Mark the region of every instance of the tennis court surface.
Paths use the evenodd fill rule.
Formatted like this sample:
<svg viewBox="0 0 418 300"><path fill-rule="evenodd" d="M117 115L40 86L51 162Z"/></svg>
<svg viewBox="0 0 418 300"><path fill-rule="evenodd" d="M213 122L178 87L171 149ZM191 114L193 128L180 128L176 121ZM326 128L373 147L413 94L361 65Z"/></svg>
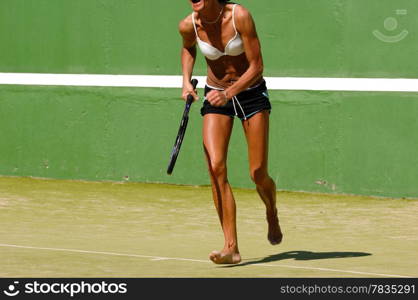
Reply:
<svg viewBox="0 0 418 300"><path fill-rule="evenodd" d="M234 189L237 204L239 245L243 260L238 266L218 266L208 260L209 251L221 249L223 242L223 237L213 204L209 187L180 186L157 184L74 181L0 177L0 277L418 277L418 200L408 199L396 199L283 192L278 192L278 205L284 237L282 244L275 246L269 245L263 205L254 190Z"/></svg>

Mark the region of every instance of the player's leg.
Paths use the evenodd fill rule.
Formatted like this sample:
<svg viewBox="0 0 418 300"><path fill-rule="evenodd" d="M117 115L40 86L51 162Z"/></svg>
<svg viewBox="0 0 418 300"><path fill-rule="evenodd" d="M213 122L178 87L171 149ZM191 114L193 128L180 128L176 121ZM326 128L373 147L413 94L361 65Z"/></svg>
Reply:
<svg viewBox="0 0 418 300"><path fill-rule="evenodd" d="M236 209L235 202L232 191L227 178L227 151L233 125L233 120L230 116L219 114L206 114L203 118L203 144L208 166L212 186L213 198L218 214L223 231L225 240L224 248L220 251L213 251L210 255L210 259L215 263L237 263L241 261L238 246L236 224Z"/></svg>
<svg viewBox="0 0 418 300"><path fill-rule="evenodd" d="M266 206L266 213L268 224L268 238L271 244L279 244L282 239L282 234L279 223L276 205L276 187L275 183L269 175L268 170L268 147L269 125L269 113L267 110L263 110L250 118L242 122L248 146L248 153L250 169L250 174L251 178L256 185L257 191Z"/></svg>

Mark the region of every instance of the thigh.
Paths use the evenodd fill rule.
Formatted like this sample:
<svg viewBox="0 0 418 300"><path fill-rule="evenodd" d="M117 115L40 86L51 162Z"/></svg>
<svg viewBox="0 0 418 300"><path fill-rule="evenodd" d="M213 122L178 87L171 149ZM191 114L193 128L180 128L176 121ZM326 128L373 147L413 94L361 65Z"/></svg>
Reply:
<svg viewBox="0 0 418 300"><path fill-rule="evenodd" d="M203 118L203 142L205 151L208 161L211 165L216 164L224 164L226 163L228 147L229 142L233 126L233 119L229 116L224 115L220 114L205 114Z"/></svg>
<svg viewBox="0 0 418 300"><path fill-rule="evenodd" d="M247 142L248 148L248 154L250 166L251 169L263 169L267 170L268 156L268 148L269 126L269 111L263 110L250 118L241 122L244 130Z"/></svg>

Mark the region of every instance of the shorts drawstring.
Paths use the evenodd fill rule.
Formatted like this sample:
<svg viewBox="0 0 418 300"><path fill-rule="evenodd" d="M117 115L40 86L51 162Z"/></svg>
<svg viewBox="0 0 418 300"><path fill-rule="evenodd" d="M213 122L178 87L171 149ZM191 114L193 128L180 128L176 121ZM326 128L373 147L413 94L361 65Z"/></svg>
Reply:
<svg viewBox="0 0 418 300"><path fill-rule="evenodd" d="M241 105L236 96L233 96L231 100L233 104L234 112L235 110L235 116L238 116L238 113L236 108L235 103L236 102L240 108L243 115L245 121L247 119L246 115Z"/></svg>
<svg viewBox="0 0 418 300"><path fill-rule="evenodd" d="M241 110L241 111L243 115L244 120L247 120L247 117L237 97L235 96L234 95L231 99L233 106L235 114L235 116L238 116L238 111L237 111L235 102L236 102ZM206 96L205 98L204 96L204 100L207 100ZM216 89L219 90L221 89Z"/></svg>
<svg viewBox="0 0 418 300"><path fill-rule="evenodd" d="M217 87L211 86L206 83L204 100L205 100L201 109L201 115L203 116L209 113L214 113L227 115L231 117L239 117L242 121L246 121L250 118L255 114L263 110L271 111L271 106L269 100L265 83L265 80L256 85L247 89L239 94L232 97L227 102L224 106L214 107L207 101L206 94L210 92L210 90L225 91L225 89ZM244 101L241 105L240 101ZM230 100L232 103L231 105ZM246 114L245 109L247 112Z"/></svg>

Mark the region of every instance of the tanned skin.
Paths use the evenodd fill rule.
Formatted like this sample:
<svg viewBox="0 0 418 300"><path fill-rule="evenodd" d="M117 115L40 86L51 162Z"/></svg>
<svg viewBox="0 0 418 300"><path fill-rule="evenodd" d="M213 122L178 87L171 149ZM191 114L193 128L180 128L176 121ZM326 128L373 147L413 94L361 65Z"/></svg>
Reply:
<svg viewBox="0 0 418 300"><path fill-rule="evenodd" d="M236 264L242 261L238 246L236 219L236 205L232 190L227 177L227 160L228 146L233 126L233 118L225 115L209 113L203 116L203 145L211 181L214 202L223 231L225 240L223 248L218 251L212 251L208 256L215 264ZM210 60L206 58L208 72L207 77L207 84L224 89L224 91L212 90L205 96L211 105L218 107L225 105L232 97L249 88L263 81L263 62L260 44L253 19L249 11L241 5L237 5L235 9L235 24L243 42L245 51L239 56L223 56L216 60ZM257 113L249 119L241 121L248 147L249 173L258 193L266 208L266 217L268 225L268 233L267 237L271 244L275 245L280 243L283 237L279 223L278 214L276 206L276 186L268 172L268 147L269 125L269 112L265 110ZM201 0L195 4L188 0L192 7L199 38L223 52L226 45L235 35L232 17L233 3L222 3L217 0ZM196 58L196 48L197 42L192 20L192 13L179 23L179 30L183 41L181 51L181 56L183 79L182 98L186 99L188 94L192 94L197 101L198 97L190 82ZM219 17L218 22L212 22Z"/></svg>

